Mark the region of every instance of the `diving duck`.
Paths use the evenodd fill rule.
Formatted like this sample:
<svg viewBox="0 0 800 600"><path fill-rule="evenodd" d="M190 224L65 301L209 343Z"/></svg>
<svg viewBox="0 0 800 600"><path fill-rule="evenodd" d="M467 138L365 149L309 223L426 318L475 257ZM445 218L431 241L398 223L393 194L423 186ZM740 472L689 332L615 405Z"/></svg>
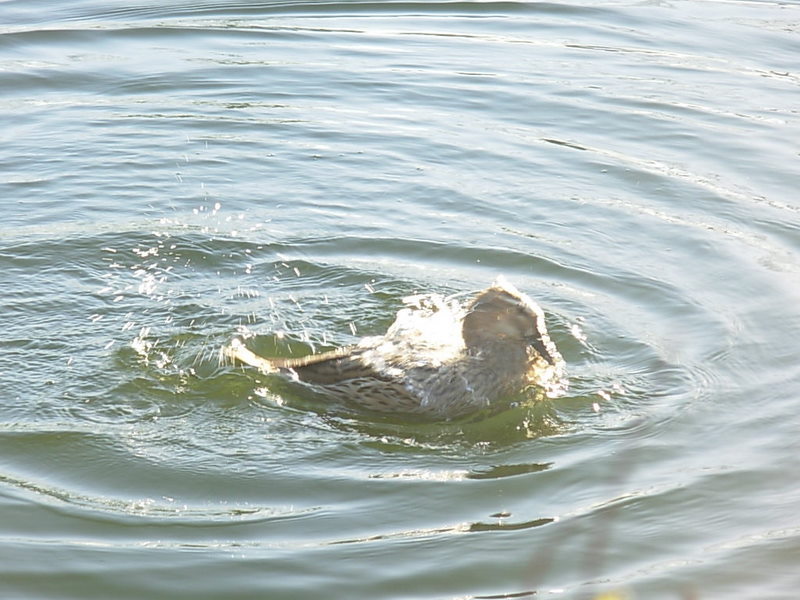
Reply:
<svg viewBox="0 0 800 600"><path fill-rule="evenodd" d="M479 292L466 305L437 295L409 297L384 336L365 337L355 345L300 358L264 358L250 351L238 337L222 350L224 355L268 373L281 374L345 403L382 413L414 414L434 419L451 419L491 406L500 400L532 386L548 393L560 384L565 362L548 335L542 308L500 276L491 286Z"/></svg>

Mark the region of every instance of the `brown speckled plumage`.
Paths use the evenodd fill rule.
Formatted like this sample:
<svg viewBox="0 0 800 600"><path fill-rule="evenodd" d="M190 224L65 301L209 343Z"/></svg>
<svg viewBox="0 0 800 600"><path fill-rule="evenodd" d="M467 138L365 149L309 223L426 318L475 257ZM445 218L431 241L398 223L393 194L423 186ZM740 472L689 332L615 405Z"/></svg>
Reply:
<svg viewBox="0 0 800 600"><path fill-rule="evenodd" d="M226 355L268 373L284 374L323 393L370 410L383 412L420 414L434 418L453 418L484 408L529 386L550 387L560 382L564 362L548 334L542 309L501 277L493 285L481 291L464 308L456 302L436 297L415 297L416 304L400 311L395 322L385 335L365 338L356 345L320 354L290 359L260 357L249 350L237 339L223 350Z"/></svg>

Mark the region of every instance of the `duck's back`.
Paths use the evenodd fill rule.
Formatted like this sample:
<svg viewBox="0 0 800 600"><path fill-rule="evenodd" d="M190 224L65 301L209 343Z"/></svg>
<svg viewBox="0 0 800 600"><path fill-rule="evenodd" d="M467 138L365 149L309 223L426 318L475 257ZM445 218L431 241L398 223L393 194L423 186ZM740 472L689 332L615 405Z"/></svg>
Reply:
<svg viewBox="0 0 800 600"><path fill-rule="evenodd" d="M423 354L413 354L409 348L397 348L385 343L378 347L355 347L300 359L285 360L276 365L291 376L323 393L347 403L380 412L411 413L442 418L453 418L488 407L499 398L522 388L526 357L509 351L492 353L503 360L495 364L484 355L475 355L463 350L443 361L439 355L434 360Z"/></svg>
<svg viewBox="0 0 800 600"><path fill-rule="evenodd" d="M286 372L293 378L312 387L317 391L349 404L354 404L367 409L381 412L420 413L429 412L415 391L415 386L410 385L409 373L398 367L386 367L385 361L375 359L376 351L372 348L353 347L299 359L290 359L281 361L275 365L280 370Z"/></svg>

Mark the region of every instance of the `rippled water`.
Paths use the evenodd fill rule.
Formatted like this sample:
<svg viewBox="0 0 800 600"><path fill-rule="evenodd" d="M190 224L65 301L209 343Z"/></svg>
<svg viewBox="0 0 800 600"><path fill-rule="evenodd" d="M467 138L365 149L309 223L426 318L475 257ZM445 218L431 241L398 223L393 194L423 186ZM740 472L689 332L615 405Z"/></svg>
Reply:
<svg viewBox="0 0 800 600"><path fill-rule="evenodd" d="M0 4L0 311L0 585L4 598L63 598L796 598L800 549L798 435L800 303L799 103L800 5L774 2L267 2L121 3L8 0ZM219 364L219 347L244 330L266 351L302 355L384 331L407 294L468 292L486 286L499 272L540 302L569 369L571 390L563 397L478 418L426 424L343 413L249 371Z"/></svg>

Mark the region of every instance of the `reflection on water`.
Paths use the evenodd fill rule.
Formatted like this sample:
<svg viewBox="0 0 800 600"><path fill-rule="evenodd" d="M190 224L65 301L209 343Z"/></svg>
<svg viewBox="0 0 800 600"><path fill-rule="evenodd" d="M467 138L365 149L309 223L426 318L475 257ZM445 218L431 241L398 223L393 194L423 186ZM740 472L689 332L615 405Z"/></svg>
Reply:
<svg viewBox="0 0 800 600"><path fill-rule="evenodd" d="M766 2L547 4L509 2L270 4L251 6L227 2L111 7L95 0L66 3L10 1L0 7L1 147L0 354L0 578L8 597L142 598L271 597L414 598L793 598L795 594L797 410L798 256L796 61L796 6ZM470 295L502 273L545 308L551 335L568 364L569 393L543 401L524 395L506 410L437 423L347 411L267 376L219 363L219 347L243 332L265 355L302 356L386 332L403 297L416 294Z"/></svg>

